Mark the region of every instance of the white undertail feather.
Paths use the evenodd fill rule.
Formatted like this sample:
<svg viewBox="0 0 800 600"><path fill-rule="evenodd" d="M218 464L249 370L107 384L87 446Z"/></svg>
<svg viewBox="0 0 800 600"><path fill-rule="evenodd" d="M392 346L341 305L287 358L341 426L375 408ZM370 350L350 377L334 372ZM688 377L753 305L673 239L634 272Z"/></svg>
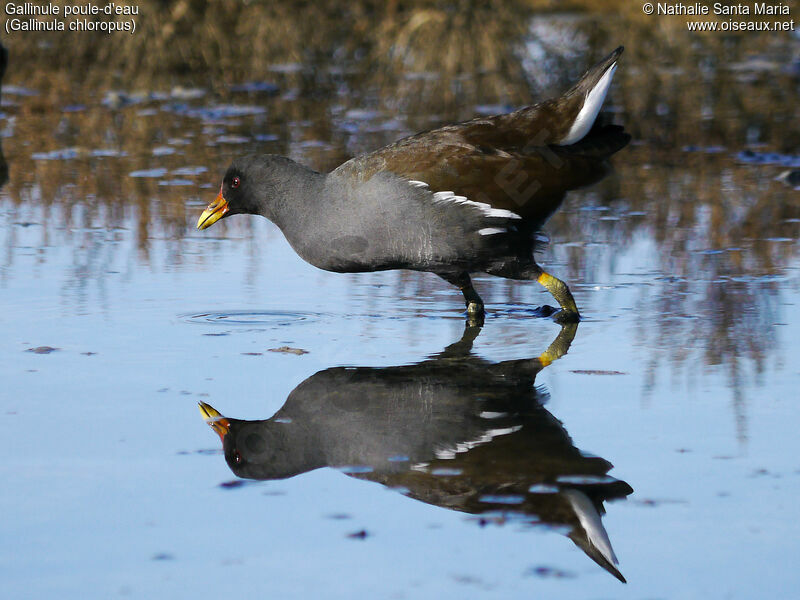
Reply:
<svg viewBox="0 0 800 600"><path fill-rule="evenodd" d="M581 525L586 533L588 540L603 556L607 560L611 563L617 565L618 561L612 547L606 531L602 523L600 515L592 502L585 493L575 489L570 489L563 492L567 497L578 518Z"/></svg>
<svg viewBox="0 0 800 600"><path fill-rule="evenodd" d="M581 140L587 135L594 123L599 113L605 99L617 66L615 62L604 74L595 86L590 90L585 99L584 103L567 135L559 141L559 145L571 145Z"/></svg>

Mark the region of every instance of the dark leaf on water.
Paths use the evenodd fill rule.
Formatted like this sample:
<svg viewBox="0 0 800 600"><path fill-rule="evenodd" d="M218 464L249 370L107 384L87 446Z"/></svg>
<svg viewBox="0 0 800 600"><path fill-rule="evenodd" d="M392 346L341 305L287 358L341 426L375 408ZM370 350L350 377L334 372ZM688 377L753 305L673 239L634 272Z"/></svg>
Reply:
<svg viewBox="0 0 800 600"><path fill-rule="evenodd" d="M27 352L31 352L37 354L48 354L60 350L60 348L48 346L40 346L34 347L26 349Z"/></svg>

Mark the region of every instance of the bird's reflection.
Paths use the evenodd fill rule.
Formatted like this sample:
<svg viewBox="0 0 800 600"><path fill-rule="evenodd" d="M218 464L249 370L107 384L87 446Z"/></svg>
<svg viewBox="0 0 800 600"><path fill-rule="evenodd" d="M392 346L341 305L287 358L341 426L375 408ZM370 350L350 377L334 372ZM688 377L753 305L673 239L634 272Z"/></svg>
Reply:
<svg viewBox="0 0 800 600"><path fill-rule="evenodd" d="M617 561L601 519L604 501L627 496L633 489L626 483L606 475L613 465L602 458L585 455L575 446L560 421L544 408L548 393L534 384L537 373L567 352L577 327L568 323L544 353L535 358L492 363L471 353L479 327L467 327L461 340L422 363L392 367L336 367L317 372L296 387L276 414L267 420L246 421L225 417L208 404L201 403L201 413L222 439L226 462L238 477L263 480L287 478L322 467L339 467L353 477L378 482L425 503L482 516L480 523L501 522L513 517L529 523L565 527L570 538L591 558L621 581L626 581L615 566Z"/></svg>

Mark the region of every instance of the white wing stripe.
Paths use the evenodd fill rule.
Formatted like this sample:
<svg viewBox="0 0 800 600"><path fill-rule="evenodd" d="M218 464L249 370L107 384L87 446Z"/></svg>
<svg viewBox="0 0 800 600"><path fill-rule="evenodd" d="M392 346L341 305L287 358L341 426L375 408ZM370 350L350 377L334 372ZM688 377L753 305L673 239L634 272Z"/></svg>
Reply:
<svg viewBox="0 0 800 600"><path fill-rule="evenodd" d="M432 194L434 203L451 203L473 207L479 210L486 216L495 218L522 219L519 215L509 210L493 208L488 204L470 200L463 196L458 196L452 191L439 191ZM429 186L423 182L409 179L408 183L415 187L421 188L423 187L428 188Z"/></svg>
<svg viewBox="0 0 800 600"><path fill-rule="evenodd" d="M458 442L450 446L441 446L434 449L435 456L440 459L451 459L455 458L456 454L466 452L478 446L486 443L492 440L493 438L510 434L520 430L522 425L512 426L513 427L493 429L487 431L476 439L467 441Z"/></svg>

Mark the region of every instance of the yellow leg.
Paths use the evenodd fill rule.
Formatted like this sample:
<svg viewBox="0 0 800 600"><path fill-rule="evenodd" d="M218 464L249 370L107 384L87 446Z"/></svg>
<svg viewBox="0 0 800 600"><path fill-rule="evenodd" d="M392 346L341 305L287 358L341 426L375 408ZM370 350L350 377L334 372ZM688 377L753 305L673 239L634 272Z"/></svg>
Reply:
<svg viewBox="0 0 800 600"><path fill-rule="evenodd" d="M562 281L546 272L542 271L542 273L538 276L537 281L551 293L555 300L559 303L565 314L563 317L575 321L579 320L579 313L573 297L567 285Z"/></svg>

